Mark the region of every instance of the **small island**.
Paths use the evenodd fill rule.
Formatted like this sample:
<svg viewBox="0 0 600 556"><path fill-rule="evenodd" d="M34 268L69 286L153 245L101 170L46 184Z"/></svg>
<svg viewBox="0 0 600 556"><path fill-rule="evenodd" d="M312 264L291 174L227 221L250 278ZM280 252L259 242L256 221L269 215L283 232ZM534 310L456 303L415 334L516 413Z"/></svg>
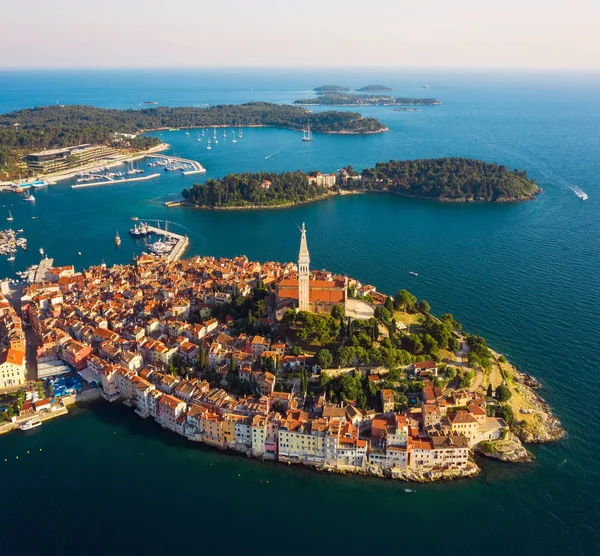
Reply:
<svg viewBox="0 0 600 556"><path fill-rule="evenodd" d="M362 92L389 92L393 91L393 88L386 86L378 84L372 84L360 88L355 91Z"/></svg>
<svg viewBox="0 0 600 556"><path fill-rule="evenodd" d="M350 91L349 88L337 85L323 85L315 88L313 91L318 94L346 92Z"/></svg>
<svg viewBox="0 0 600 556"><path fill-rule="evenodd" d="M367 95L344 93L328 93L318 95L317 97L295 100L293 104L310 106L313 105L317 106L321 105L332 106L436 106L442 104L438 99L434 98L395 97L387 95Z"/></svg>
<svg viewBox="0 0 600 556"><path fill-rule="evenodd" d="M442 158L417 160L381 162L358 173L350 165L336 173L323 174L319 171L304 173L300 171L279 173L260 172L256 173L233 174L217 179L209 179L205 184L194 184L192 188L183 190L182 195L186 203L205 209L239 209L282 208L324 199L336 195L353 192L370 193L391 193L404 196L450 202L513 202L533 199L541 190L525 173L516 169L511 171L506 166L463 158ZM181 203L171 203L167 206L176 206Z"/></svg>

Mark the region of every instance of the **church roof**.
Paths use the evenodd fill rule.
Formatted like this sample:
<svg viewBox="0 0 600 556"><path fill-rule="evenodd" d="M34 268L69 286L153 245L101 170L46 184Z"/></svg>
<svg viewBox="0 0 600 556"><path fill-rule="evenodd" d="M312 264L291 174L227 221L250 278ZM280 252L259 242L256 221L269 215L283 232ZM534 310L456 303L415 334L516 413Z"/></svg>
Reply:
<svg viewBox="0 0 600 556"><path fill-rule="evenodd" d="M340 303L344 301L345 285L343 281L337 280L325 281L327 280L309 280L309 301L313 303L319 301L329 303ZM299 296L298 283L298 279L285 279L278 283L277 292L279 300L287 298L297 300Z"/></svg>

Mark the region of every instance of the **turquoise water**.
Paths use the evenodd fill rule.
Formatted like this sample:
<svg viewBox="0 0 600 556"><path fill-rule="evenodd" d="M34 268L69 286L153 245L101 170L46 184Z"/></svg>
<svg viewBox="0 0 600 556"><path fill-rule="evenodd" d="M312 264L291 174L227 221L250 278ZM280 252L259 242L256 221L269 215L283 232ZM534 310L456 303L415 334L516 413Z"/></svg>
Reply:
<svg viewBox="0 0 600 556"><path fill-rule="evenodd" d="M0 73L0 112L55 100L132 108L146 99L176 105L258 100L291 101L325 81L356 86L379 82L394 86L399 95L433 95L445 104L406 114L380 106L363 110L388 124L390 133L367 137L316 136L312 144L301 143L299 133L273 129L248 129L236 144L221 141L209 151L182 131L162 133L174 154L197 159L209 170L204 178L239 171L302 169L334 170L347 163L362 168L379 160L439 156L472 156L527 170L545 190L536 201L512 205L451 205L379 195L350 196L287 210L216 213L163 206L196 180L164 173L158 180L120 186L72 190L68 182L35 192L37 201L33 207L5 193L0 202L15 215L14 228L24 228L32 250L17 255L14 268L0 260L0 277L34 262L40 245L60 264L73 263L79 268L105 260L108 264L129 261L144 245L126 235L132 218L169 220L170 229L184 231L191 239L189 253L222 256L245 254L254 259L294 260L298 251L297 223L306 222L313 266L347 273L390 293L405 286L430 302L435 312L451 311L469 330L485 335L494 347L544 382L544 394L570 434L557 445L534 448L538 461L528 468L485 463L480 479L422 487L408 499L402 484L327 476L277 465L265 465L191 446L121 408L95 406L25 435L17 433L0 439L0 464L4 463L6 518L0 520L0 548L21 546L21 537L35 531L26 544L34 548L55 537L52 553L87 544L98 547L105 530L126 517L131 526L171 532L147 538L123 528L114 532L120 546L148 550L170 547L171 538L226 552L243 548L254 554L268 544L295 554L313 549L356 552L377 549L423 548L423 527L437 531L441 545L451 551L502 553L518 544L520 553L598 553L598 452L600 416L598 343L600 295L600 185L600 76L596 74L493 74L401 72L132 72ZM35 498L48 517L32 521L25 512ZM159 502L160 490L149 485L168 485L170 510ZM582 204L568 186L578 184L591 198ZM299 535L291 516L311 519ZM124 241L119 249L113 243L117 228Z"/></svg>

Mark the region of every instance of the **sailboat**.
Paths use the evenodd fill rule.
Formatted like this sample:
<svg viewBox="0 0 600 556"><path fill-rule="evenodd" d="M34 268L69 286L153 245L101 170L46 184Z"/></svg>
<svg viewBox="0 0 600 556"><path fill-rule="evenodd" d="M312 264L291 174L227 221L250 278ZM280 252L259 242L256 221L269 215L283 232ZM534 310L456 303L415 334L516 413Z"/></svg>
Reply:
<svg viewBox="0 0 600 556"><path fill-rule="evenodd" d="M238 136L240 138L244 137L243 136L243 132L241 126L240 125Z"/></svg>
<svg viewBox="0 0 600 556"><path fill-rule="evenodd" d="M308 142L312 141L312 133L310 127L310 125L308 125L307 128L307 130L303 130L303 136L302 141L304 142Z"/></svg>
<svg viewBox="0 0 600 556"><path fill-rule="evenodd" d="M11 250L10 255L7 259L9 261L14 261L15 259L15 255L13 250L12 252Z"/></svg>
<svg viewBox="0 0 600 556"><path fill-rule="evenodd" d="M223 134L223 138L226 139L227 134L226 129L224 129Z"/></svg>
<svg viewBox="0 0 600 556"><path fill-rule="evenodd" d="M235 135L235 131L232 132L233 136L233 141L232 141L233 143L237 143L236 137Z"/></svg>
<svg viewBox="0 0 600 556"><path fill-rule="evenodd" d="M121 243L121 239L119 235L118 230L116 233L115 242L118 247Z"/></svg>
<svg viewBox="0 0 600 556"><path fill-rule="evenodd" d="M200 136L200 134L198 134L197 139L198 142L201 142L202 140ZM204 136L204 133L203 134Z"/></svg>
<svg viewBox="0 0 600 556"><path fill-rule="evenodd" d="M7 221L13 221L14 219L10 211L9 212L9 216L7 217Z"/></svg>
<svg viewBox="0 0 600 556"><path fill-rule="evenodd" d="M212 149L211 145L211 141L209 137L207 144L208 143L206 148L207 150L211 150Z"/></svg>
<svg viewBox="0 0 600 556"><path fill-rule="evenodd" d="M201 135L204 136L205 135L205 131L203 127Z"/></svg>
<svg viewBox="0 0 600 556"><path fill-rule="evenodd" d="M23 199L23 200L31 202L35 202L35 198L34 195L27 193L26 194Z"/></svg>

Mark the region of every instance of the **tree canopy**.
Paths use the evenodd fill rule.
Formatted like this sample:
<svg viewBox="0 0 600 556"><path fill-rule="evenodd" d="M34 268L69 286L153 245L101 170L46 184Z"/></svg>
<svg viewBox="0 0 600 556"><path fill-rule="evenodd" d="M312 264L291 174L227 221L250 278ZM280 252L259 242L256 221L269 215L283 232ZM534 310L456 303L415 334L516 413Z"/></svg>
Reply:
<svg viewBox="0 0 600 556"><path fill-rule="evenodd" d="M364 118L356 112L341 112L331 111L312 113L302 107L259 102L238 105L218 105L204 108L194 107L158 107L121 110L79 105L57 106L46 106L20 110L0 115L0 151L19 149L26 150L45 149L85 143L104 143L110 140L115 132L135 134L148 130L182 127L238 126L270 126L301 130L309 124L314 132L337 133L368 133L386 129L376 118Z"/></svg>
<svg viewBox="0 0 600 556"><path fill-rule="evenodd" d="M410 196L452 201L502 201L530 199L541 190L528 176L526 172L516 169L512 171L503 165L465 158L441 158L400 161L379 162L372 168L367 168L362 171L362 180L353 180L348 182L349 186L356 187L369 191L388 191Z"/></svg>
<svg viewBox="0 0 600 556"><path fill-rule="evenodd" d="M194 184L191 189L183 189L182 196L187 200L199 206L211 208L220 207L273 206L307 201L327 195L328 188L309 183L305 174L299 170L294 172L272 173L268 172L233 174L228 175L223 178L209 179L203 184Z"/></svg>

